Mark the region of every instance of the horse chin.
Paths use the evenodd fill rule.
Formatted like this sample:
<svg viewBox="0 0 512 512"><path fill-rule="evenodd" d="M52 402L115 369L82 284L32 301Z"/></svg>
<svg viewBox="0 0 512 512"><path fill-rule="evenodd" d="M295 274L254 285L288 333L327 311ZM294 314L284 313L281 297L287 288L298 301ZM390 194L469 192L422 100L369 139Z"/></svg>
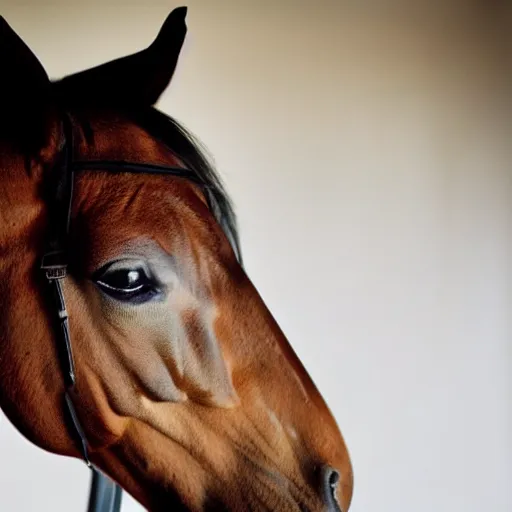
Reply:
<svg viewBox="0 0 512 512"><path fill-rule="evenodd" d="M133 453L133 445L130 449L125 445L118 454L117 461L111 468L110 473L115 479L117 471L130 468L121 480L123 487L129 492L147 509L153 512L167 511L192 512L263 511L274 510L282 512L341 512L334 502L323 499L322 493L318 492L316 478L298 469L293 470L286 464L282 468L261 459L241 448L244 452L231 457L220 470L217 462L212 459L200 461L187 450L174 452L174 456L157 461L154 457L148 458ZM132 459L128 462L126 455Z"/></svg>
<svg viewBox="0 0 512 512"><path fill-rule="evenodd" d="M182 495L183 510L194 512L263 511L273 510L283 512L341 512L337 502L331 498L324 501L323 497L313 489L309 483L294 476L286 477L274 470L262 467L256 467L247 459L234 471L235 475L230 481L220 481L214 475L210 486L193 496ZM176 501L174 494L170 493L168 502L164 505L160 502L154 510L175 510ZM196 484L202 484L196 480Z"/></svg>
<svg viewBox="0 0 512 512"><path fill-rule="evenodd" d="M155 506L149 509L153 511L164 511L175 510L191 512L221 512L244 511L265 512L272 510L283 512L341 512L338 506L327 507L319 503L312 504L308 498L293 497L287 488L274 489L260 482L253 486L235 490L237 485L227 486L222 494L211 490L205 494L200 503L193 505L184 505L190 499L183 499L178 507L174 496L170 494L168 502L160 502Z"/></svg>

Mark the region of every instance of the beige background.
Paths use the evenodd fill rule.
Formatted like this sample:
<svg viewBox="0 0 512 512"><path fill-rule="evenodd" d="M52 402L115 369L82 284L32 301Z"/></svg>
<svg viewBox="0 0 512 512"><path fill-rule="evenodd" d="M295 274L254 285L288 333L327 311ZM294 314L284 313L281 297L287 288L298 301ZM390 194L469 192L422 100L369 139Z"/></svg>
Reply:
<svg viewBox="0 0 512 512"><path fill-rule="evenodd" d="M188 20L189 35L174 85L161 101L161 108L184 122L204 141L216 159L238 208L248 271L333 409L351 450L356 480L353 512L509 512L512 508L512 318L511 19L504 2L486 0L362 1L279 1L191 0ZM135 51L150 43L174 2L160 0L121 2L90 0L85 2L0 0L0 11L38 55L55 77ZM89 475L82 464L44 453L25 442L0 416L0 511L85 511ZM131 500L125 501L125 512L140 510Z"/></svg>

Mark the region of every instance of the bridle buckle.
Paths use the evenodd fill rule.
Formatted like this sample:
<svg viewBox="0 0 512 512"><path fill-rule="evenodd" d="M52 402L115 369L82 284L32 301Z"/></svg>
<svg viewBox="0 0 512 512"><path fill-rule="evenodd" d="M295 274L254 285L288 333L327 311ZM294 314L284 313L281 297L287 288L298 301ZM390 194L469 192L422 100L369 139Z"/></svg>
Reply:
<svg viewBox="0 0 512 512"><path fill-rule="evenodd" d="M42 259L40 268L44 271L47 279L51 281L52 280L62 279L66 277L67 273L67 261L66 254L62 251L53 251L45 254Z"/></svg>

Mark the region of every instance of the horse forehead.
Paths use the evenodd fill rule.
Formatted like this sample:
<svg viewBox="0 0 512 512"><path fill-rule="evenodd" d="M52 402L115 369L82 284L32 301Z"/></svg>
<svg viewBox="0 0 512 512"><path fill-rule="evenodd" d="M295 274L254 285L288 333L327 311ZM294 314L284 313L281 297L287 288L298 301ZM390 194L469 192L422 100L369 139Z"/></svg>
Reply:
<svg viewBox="0 0 512 512"><path fill-rule="evenodd" d="M198 185L193 182L183 178L177 178L171 175L157 175L143 172L137 173L115 173L103 172L98 172L93 171L80 173L75 177L75 191L74 212L84 214L86 219L99 216L119 222L153 223L157 221L162 221L168 216L189 218L199 224L199 217L204 216L207 206L206 201Z"/></svg>
<svg viewBox="0 0 512 512"><path fill-rule="evenodd" d="M181 179L175 179L171 176L157 176L147 173L133 174L87 173L77 175L75 208L85 208L93 221L99 215L102 221L95 226L109 228L114 224L122 224L128 229L135 225L147 225L157 229L161 226L163 218L170 215L179 216L184 220L197 218L197 214L204 209L205 201L196 186L191 182ZM93 119L89 122L93 136L80 141L76 159L85 160L100 160L123 161L158 164L173 167L183 166L178 157L165 145L147 133L144 129L129 121L116 119L111 120Z"/></svg>
<svg viewBox="0 0 512 512"><path fill-rule="evenodd" d="M158 163L172 166L179 165L179 158L166 146L141 127L125 119L111 118L94 118L89 121L92 137L83 137L78 150L80 159L125 160L125 161Z"/></svg>
<svg viewBox="0 0 512 512"><path fill-rule="evenodd" d="M176 244L187 246L193 240L206 240L208 230L204 223L204 214L207 207L192 183L171 177L140 174L121 175L104 173L80 175L75 190L74 217L80 218L80 229L75 233L89 246L88 251L103 256L132 240L142 236L149 236L168 248L176 250Z"/></svg>

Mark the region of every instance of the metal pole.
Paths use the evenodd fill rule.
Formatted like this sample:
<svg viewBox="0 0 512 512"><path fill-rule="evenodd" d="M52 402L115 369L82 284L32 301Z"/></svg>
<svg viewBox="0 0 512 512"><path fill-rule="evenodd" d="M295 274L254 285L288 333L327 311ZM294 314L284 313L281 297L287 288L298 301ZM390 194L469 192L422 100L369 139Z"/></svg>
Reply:
<svg viewBox="0 0 512 512"><path fill-rule="evenodd" d="M92 470L91 487L89 497L88 512L120 512L122 499L122 490L120 486L115 483L109 478L98 471L97 469L93 468Z"/></svg>

